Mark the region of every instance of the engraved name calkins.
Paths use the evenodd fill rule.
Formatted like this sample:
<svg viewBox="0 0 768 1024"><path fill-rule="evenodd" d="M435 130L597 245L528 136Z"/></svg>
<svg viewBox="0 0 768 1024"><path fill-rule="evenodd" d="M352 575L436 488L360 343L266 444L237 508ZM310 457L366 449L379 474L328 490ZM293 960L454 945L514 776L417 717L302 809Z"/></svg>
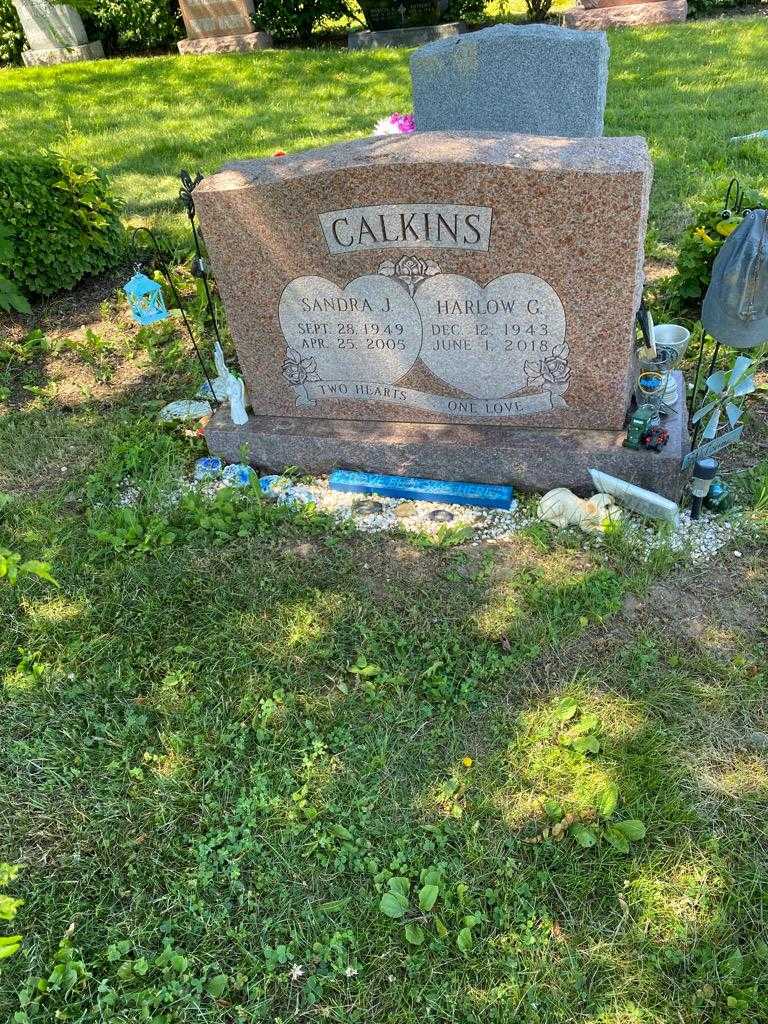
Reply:
<svg viewBox="0 0 768 1024"><path fill-rule="evenodd" d="M450 248L471 251L489 251L492 214L491 208L449 204L396 204L364 207L326 212L318 216L330 254L337 254L393 248Z"/></svg>

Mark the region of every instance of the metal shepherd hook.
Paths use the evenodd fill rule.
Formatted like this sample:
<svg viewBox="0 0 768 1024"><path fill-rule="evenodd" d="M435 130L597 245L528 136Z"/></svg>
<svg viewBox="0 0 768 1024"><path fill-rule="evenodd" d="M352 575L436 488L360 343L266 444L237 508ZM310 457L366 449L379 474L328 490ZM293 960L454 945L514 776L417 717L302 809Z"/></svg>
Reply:
<svg viewBox="0 0 768 1024"><path fill-rule="evenodd" d="M173 294L175 302L181 314L184 323L211 394L216 404L220 404L207 371L204 360L196 342L192 328L186 315L182 301L160 247L156 237L150 229L142 226L135 229L131 236L134 249L138 250L136 236L141 233L145 234L151 241L157 262Z"/></svg>

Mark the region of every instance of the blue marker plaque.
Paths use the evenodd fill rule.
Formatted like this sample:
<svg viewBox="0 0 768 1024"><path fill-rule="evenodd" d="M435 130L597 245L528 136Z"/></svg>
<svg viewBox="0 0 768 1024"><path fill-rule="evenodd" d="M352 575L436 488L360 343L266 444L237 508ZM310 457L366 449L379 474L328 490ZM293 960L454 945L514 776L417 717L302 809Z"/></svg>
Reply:
<svg viewBox="0 0 768 1024"><path fill-rule="evenodd" d="M332 490L350 492L376 494L389 497L438 502L509 510L516 506L513 489L509 486L435 480L424 478L406 477L341 470L334 470L329 477L329 485Z"/></svg>

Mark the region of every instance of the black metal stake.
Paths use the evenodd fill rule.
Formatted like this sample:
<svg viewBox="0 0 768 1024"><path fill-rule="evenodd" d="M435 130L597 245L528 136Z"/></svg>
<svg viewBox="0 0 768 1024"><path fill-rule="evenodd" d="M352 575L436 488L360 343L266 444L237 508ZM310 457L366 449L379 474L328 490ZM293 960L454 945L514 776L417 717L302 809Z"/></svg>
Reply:
<svg viewBox="0 0 768 1024"><path fill-rule="evenodd" d="M700 350L697 362L693 391L691 395L689 409L689 428L690 426L690 418L694 415L696 399L698 391L700 372L703 358L704 348L704 334L702 333L700 344Z"/></svg>
<svg viewBox="0 0 768 1024"><path fill-rule="evenodd" d="M154 248L157 261L170 287L188 333L198 360L214 401L217 405L221 403L217 397L208 373L201 353L196 342L192 329L185 312L180 295L176 287L155 235L150 229L142 226L135 229L132 234L132 241L136 249L136 235L142 232L146 234L150 239Z"/></svg>
<svg viewBox="0 0 768 1024"><path fill-rule="evenodd" d="M196 255L193 264L193 275L202 280L206 297L207 306L217 341L223 347L219 331L215 308L208 283L207 265L202 253L195 223L196 214L194 200L192 193L203 177L201 173L197 173L194 180L186 170L182 169L179 175L182 185L179 196L186 210L192 232Z"/></svg>
<svg viewBox="0 0 768 1024"><path fill-rule="evenodd" d="M714 370L721 346L720 342L716 341L715 347L707 376L705 380L711 376ZM703 418L696 423L691 441L691 450L695 449L697 440L702 426ZM698 370L697 372L697 379L698 377ZM701 360L700 356L699 363Z"/></svg>

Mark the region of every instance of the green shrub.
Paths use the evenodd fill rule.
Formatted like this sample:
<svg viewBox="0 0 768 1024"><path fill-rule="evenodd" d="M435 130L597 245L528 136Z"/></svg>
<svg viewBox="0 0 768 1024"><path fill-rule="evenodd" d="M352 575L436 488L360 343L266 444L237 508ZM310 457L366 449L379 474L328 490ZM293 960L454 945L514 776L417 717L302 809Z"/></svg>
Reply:
<svg viewBox="0 0 768 1024"><path fill-rule="evenodd" d="M11 0L0 0L0 66L21 64L21 53L24 43L24 38L21 25Z"/></svg>
<svg viewBox="0 0 768 1024"><path fill-rule="evenodd" d="M693 17L700 16L744 6L743 0L689 0L688 7L689 17Z"/></svg>
<svg viewBox="0 0 768 1024"><path fill-rule="evenodd" d="M47 296L61 289L71 288L87 274L99 273L119 261L124 252L124 235L118 212L122 204L112 194L106 176L95 170L76 163L56 153L46 153L39 155L0 157L0 221L9 235L13 256L0 256L0 273L6 273L16 286L29 296Z"/></svg>
<svg viewBox="0 0 768 1024"><path fill-rule="evenodd" d="M484 21L486 14L486 0L451 0L446 12L443 16L441 20L446 21L454 21L461 20L476 24Z"/></svg>
<svg viewBox="0 0 768 1024"><path fill-rule="evenodd" d="M733 214L730 219L724 219L723 202L714 202L698 211L694 223L688 226L681 236L679 253L674 274L664 282L664 309L668 315L680 316L697 310L708 288L715 258L726 239L742 218L742 214ZM766 201L764 197L751 188L744 193L743 204L746 209L766 208Z"/></svg>
<svg viewBox="0 0 768 1024"><path fill-rule="evenodd" d="M0 272L0 310L6 312L13 310L17 312L26 313L30 312L30 306L25 298L13 282L5 275ZM0 263L4 262L8 264L12 262L15 251L11 239L9 230L0 223Z"/></svg>
<svg viewBox="0 0 768 1024"><path fill-rule="evenodd" d="M148 50L168 48L184 35L183 26L177 0L79 0L74 5L80 10L91 38L100 38L108 53L119 52L139 53Z"/></svg>
<svg viewBox="0 0 768 1024"><path fill-rule="evenodd" d="M346 0L255 0L255 9L254 20L258 28L269 32L278 38L292 38L297 37L304 42L309 41L313 29L327 20L333 20L349 16L350 10Z"/></svg>

